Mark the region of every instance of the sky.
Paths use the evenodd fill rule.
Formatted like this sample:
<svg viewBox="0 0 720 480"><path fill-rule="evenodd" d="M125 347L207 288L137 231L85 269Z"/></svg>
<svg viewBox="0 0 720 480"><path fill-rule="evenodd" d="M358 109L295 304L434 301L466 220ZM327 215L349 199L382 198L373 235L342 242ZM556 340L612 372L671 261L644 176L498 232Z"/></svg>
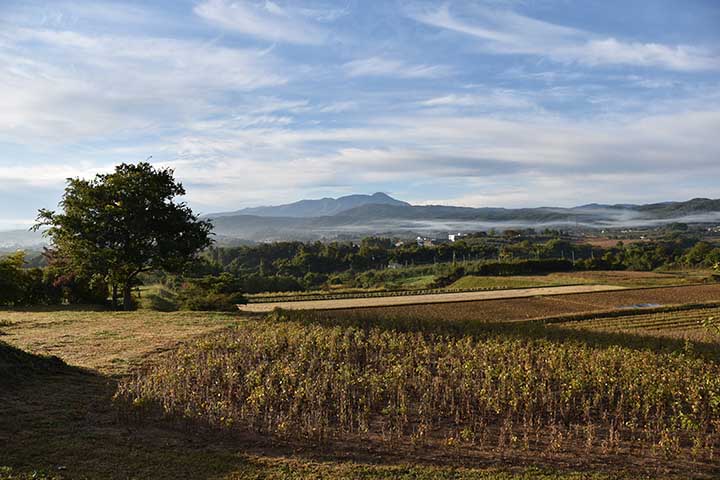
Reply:
<svg viewBox="0 0 720 480"><path fill-rule="evenodd" d="M0 229L23 228L31 224L39 208L57 208L67 177L90 177L123 162L149 161L159 167L171 167L188 192L184 200L200 214L314 198L381 191L412 203L510 207L571 206L589 203L640 203L720 196L720 3L715 0L517 0L453 1L391 0L296 0L292 1L186 0L132 1L0 0Z"/></svg>

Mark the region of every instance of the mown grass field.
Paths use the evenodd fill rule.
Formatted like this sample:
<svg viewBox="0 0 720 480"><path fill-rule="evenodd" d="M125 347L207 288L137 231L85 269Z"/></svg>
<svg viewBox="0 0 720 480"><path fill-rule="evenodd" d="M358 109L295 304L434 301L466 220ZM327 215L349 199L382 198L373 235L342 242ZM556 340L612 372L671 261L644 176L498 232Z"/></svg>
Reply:
<svg viewBox="0 0 720 480"><path fill-rule="evenodd" d="M410 320L394 316L292 314L265 318L233 314L136 312L124 313L82 311L0 312L0 341L34 353L56 355L68 365L30 355L13 355L0 343L0 366L29 373L0 385L0 478L169 478L230 479L238 478L577 479L643 478L716 478L720 471L717 456L719 359L711 353L720 349L716 333L701 322L715 315L718 307L675 312L568 321L509 323L497 313L494 322L470 320L448 308L442 322L418 310ZM696 291L683 297L712 300L713 290Z"/></svg>
<svg viewBox="0 0 720 480"><path fill-rule="evenodd" d="M607 271L561 272L544 275L498 277L494 276L477 276L469 275L460 279L447 288L453 289L498 288L521 288L563 285L603 284L623 286L633 288L667 286L700 283L706 280L710 276L711 272L704 270L686 270L688 271L668 272Z"/></svg>
<svg viewBox="0 0 720 480"><path fill-rule="evenodd" d="M451 284L447 289L476 289L480 288L497 289L506 289L523 288L579 284L589 284L593 281L580 279L564 277L556 275L538 276L512 276L502 277L480 276L468 275Z"/></svg>

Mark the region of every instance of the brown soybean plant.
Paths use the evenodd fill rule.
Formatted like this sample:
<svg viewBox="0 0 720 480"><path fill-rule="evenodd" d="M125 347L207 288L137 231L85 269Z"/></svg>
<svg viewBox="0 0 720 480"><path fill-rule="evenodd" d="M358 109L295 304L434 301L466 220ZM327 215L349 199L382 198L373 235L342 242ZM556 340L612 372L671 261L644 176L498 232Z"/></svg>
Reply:
<svg viewBox="0 0 720 480"><path fill-rule="evenodd" d="M720 445L720 366L715 362L685 353L665 352L618 345L599 345L583 341L573 329L567 338L527 334L528 325L498 329L444 329L428 323L415 328L390 319L356 322L305 312L281 312L185 346L133 378L122 381L115 399L126 411L162 410L165 415L202 422L216 427L252 431L268 435L320 441L355 438L379 438L385 441L438 442L444 445L472 444L504 449L521 448L557 452L570 445L582 445L589 450L608 454L630 444L671 455L692 451L693 457L710 457Z"/></svg>

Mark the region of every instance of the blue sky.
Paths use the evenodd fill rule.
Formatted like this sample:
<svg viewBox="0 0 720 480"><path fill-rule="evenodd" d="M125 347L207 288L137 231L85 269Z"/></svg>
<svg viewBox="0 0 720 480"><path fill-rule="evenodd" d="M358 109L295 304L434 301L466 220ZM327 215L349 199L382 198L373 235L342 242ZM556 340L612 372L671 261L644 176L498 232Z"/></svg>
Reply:
<svg viewBox="0 0 720 480"><path fill-rule="evenodd" d="M198 212L208 212L327 196L384 191L409 202L504 207L681 200L699 196L720 198L720 2L695 0L573 1L568 0L468 1L359 0L257 1L219 0L125 1L1 0L0 15L0 230L30 224L38 208L56 206L66 178L108 171L117 163L150 159L156 165L173 167L188 191L186 199Z"/></svg>

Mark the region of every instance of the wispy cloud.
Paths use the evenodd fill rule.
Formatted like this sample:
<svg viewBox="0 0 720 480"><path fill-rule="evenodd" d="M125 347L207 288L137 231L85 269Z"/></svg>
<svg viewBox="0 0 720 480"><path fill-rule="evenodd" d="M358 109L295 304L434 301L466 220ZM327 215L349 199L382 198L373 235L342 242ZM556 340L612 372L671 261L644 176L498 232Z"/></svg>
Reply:
<svg viewBox="0 0 720 480"><path fill-rule="evenodd" d="M461 33L475 38L481 42L481 47L488 52L498 54L523 54L547 57L560 62L573 62L591 66L613 64L652 67L683 71L720 70L720 55L705 48L685 45L667 45L655 43L628 42L577 29L538 20L506 10L474 10L470 18L460 17L452 12L449 5L445 4L441 7L412 12L411 17L420 22L436 27Z"/></svg>
<svg viewBox="0 0 720 480"><path fill-rule="evenodd" d="M4 100L0 115L0 139L19 141L24 138L40 138L70 141L91 135L115 134L158 125L159 120L188 115L207 115L230 92L245 92L264 87L281 85L287 81L272 57L265 51L224 47L191 40L135 36L94 36L63 30L17 28L0 33L0 59L5 67L0 72L0 85Z"/></svg>
<svg viewBox="0 0 720 480"><path fill-rule="evenodd" d="M226 0L206 0L195 7L194 12L201 17L228 30L271 41L298 44L318 45L323 43L327 37L327 33L320 27L309 22L309 15L321 19L334 18L333 16L327 17L322 16L321 12L304 10L298 11L291 8L283 7L271 1L256 3L245 1L230 2Z"/></svg>
<svg viewBox="0 0 720 480"><path fill-rule="evenodd" d="M351 77L370 76L404 78L434 78L448 76L453 73L453 68L443 65L410 64L401 60L379 57L373 57L355 60L344 64L343 67L347 75Z"/></svg>
<svg viewBox="0 0 720 480"><path fill-rule="evenodd" d="M506 90L493 90L487 93L477 94L458 94L454 93L435 97L422 101L420 105L428 107L464 107L480 109L518 109L525 110L537 108L536 103L522 93Z"/></svg>

